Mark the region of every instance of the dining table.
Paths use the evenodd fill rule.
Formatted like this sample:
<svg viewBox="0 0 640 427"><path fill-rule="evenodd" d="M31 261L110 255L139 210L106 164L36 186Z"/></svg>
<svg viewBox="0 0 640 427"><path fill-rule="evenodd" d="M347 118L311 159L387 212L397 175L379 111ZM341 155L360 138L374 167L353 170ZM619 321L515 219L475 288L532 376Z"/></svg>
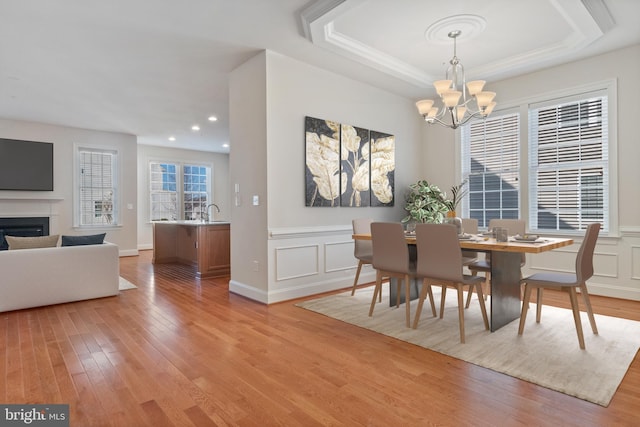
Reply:
<svg viewBox="0 0 640 427"><path fill-rule="evenodd" d="M522 253L536 254L572 245L574 239L568 238L540 237L534 240L518 240L513 236L509 236L506 242L498 242L494 236L478 234L480 235L465 235L459 238L460 248L491 254L490 295L490 328L492 332L519 318L521 310L521 265ZM415 257L416 233L406 233L406 241ZM418 298L419 292L418 287L422 280L415 280L411 290L410 299ZM371 234L353 234L352 239L371 240ZM395 299L396 286L391 286L390 304L395 305ZM401 294L401 301L405 296Z"/></svg>

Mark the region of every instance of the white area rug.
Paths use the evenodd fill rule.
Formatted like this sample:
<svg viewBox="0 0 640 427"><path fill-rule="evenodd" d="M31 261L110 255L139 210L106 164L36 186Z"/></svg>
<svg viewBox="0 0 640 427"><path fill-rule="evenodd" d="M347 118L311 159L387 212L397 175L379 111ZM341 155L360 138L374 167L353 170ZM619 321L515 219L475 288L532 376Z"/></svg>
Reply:
<svg viewBox="0 0 640 427"><path fill-rule="evenodd" d="M119 289L120 291L124 290L135 289L138 287L136 286L127 280L122 277L119 277Z"/></svg>
<svg viewBox="0 0 640 427"><path fill-rule="evenodd" d="M388 285L383 285L383 302L377 304L372 317L367 316L374 287L358 289L355 296L350 296L350 291L296 304L301 307L358 326L448 355L502 373L607 407L610 402L640 346L640 322L599 315L595 315L599 336L592 333L586 313L581 312L586 349L580 351L571 310L543 305L541 324L535 322L535 304L531 304L523 335L517 336L518 319L493 333L484 329L476 297L465 313L466 345L459 342L458 319L455 290L448 290L444 318L433 318L427 301L425 301L418 329L405 327L405 309L402 304L399 309L388 307ZM434 297L439 315L440 289L433 287ZM417 300L411 301L413 322Z"/></svg>

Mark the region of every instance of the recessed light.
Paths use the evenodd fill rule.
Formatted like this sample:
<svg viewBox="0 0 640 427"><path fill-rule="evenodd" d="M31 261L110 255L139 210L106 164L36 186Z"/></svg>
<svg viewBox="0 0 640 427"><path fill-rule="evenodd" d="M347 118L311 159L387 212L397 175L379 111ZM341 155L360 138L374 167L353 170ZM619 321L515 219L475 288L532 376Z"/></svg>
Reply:
<svg viewBox="0 0 640 427"><path fill-rule="evenodd" d="M222 145L224 149L225 148L229 148L229 144L226 143Z"/></svg>
<svg viewBox="0 0 640 427"><path fill-rule="evenodd" d="M190 128L194 131L199 131L200 129L201 128L197 125L194 125Z"/></svg>
<svg viewBox="0 0 640 427"><path fill-rule="evenodd" d="M170 141L174 141L177 139L173 136L171 136L167 139Z"/></svg>
<svg viewBox="0 0 640 427"><path fill-rule="evenodd" d="M218 120L219 119L215 116L211 116L207 119L210 121L214 122Z"/></svg>

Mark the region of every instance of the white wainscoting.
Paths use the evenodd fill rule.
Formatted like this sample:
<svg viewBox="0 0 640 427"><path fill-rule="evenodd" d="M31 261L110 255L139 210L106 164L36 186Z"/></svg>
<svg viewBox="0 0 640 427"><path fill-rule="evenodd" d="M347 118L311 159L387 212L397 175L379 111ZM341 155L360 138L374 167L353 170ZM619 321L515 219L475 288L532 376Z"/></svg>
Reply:
<svg viewBox="0 0 640 427"><path fill-rule="evenodd" d="M271 229L269 233L268 249L269 253L268 292L252 293L252 287L231 281L238 293L265 303L273 303L341 289L349 289L352 285L358 263L353 254L352 230L350 226L323 226L321 227L287 228ZM594 255L595 274L588 282L589 291L593 294L640 301L640 228L636 227L621 228L620 236L614 237L600 236ZM539 271L574 272L576 255L582 238L575 238L575 245L540 254L529 254L523 272L524 276ZM365 265L360 277L359 284L375 281L375 273L370 265Z"/></svg>
<svg viewBox="0 0 640 427"><path fill-rule="evenodd" d="M352 228L348 226L323 226L321 227L285 228L270 230L268 243L270 264L268 302L272 303L345 288L352 287L358 262L353 254L354 246L352 238ZM375 274L369 265L361 273L359 283L366 283L375 280Z"/></svg>

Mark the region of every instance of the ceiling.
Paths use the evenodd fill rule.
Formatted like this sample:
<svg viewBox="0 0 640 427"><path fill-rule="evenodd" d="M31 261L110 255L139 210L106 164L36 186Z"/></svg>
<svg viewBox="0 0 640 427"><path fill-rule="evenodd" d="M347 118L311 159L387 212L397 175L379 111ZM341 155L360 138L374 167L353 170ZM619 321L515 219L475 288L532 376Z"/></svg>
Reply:
<svg viewBox="0 0 640 427"><path fill-rule="evenodd" d="M229 137L228 96L228 75L232 70L265 48L415 100L432 95L431 82L442 78L454 48L446 33L456 28L463 31L457 42L457 54L465 68L468 80L485 79L489 90L493 81L640 43L640 0L459 0L453 1L397 0L191 0L185 3L172 0L63 0L0 0L0 117L136 135L139 143L216 152L228 152ZM193 124L200 125L200 132L190 130ZM207 119L212 115L219 119L213 123Z"/></svg>

